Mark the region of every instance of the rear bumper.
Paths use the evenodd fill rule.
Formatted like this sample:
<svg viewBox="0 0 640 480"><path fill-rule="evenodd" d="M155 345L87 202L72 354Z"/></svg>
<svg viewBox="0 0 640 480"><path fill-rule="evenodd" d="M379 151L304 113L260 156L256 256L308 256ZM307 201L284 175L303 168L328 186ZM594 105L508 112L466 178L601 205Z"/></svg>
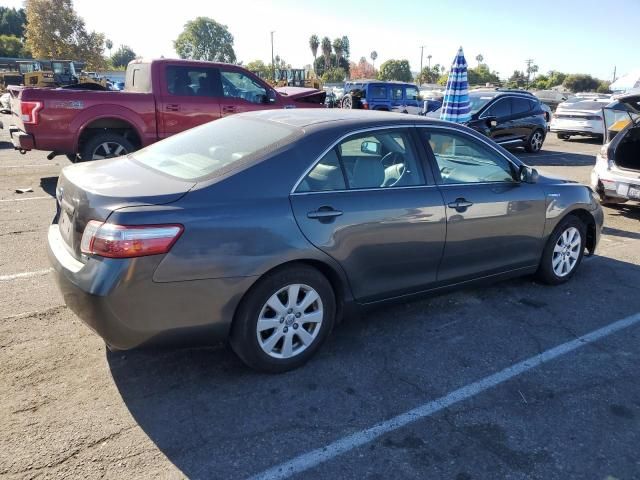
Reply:
<svg viewBox="0 0 640 480"><path fill-rule="evenodd" d="M562 127L550 125L549 130L550 132L569 135L575 135L593 137L600 137L604 134L600 131L593 129L584 129L572 127Z"/></svg>
<svg viewBox="0 0 640 480"><path fill-rule="evenodd" d="M9 133L15 150L20 150L27 151L35 149L35 139L33 135L24 132L18 128L14 126L9 126Z"/></svg>
<svg viewBox="0 0 640 480"><path fill-rule="evenodd" d="M212 344L227 337L235 311L243 294L254 281L254 277L248 277L160 283L152 281L153 272L163 257L155 256L126 259L89 258L86 263L79 262L70 254L61 237L57 225L51 225L48 235L48 255L55 272L55 278L67 305L83 322L104 339L107 344L117 349L129 349L145 345L162 343L181 344Z"/></svg>

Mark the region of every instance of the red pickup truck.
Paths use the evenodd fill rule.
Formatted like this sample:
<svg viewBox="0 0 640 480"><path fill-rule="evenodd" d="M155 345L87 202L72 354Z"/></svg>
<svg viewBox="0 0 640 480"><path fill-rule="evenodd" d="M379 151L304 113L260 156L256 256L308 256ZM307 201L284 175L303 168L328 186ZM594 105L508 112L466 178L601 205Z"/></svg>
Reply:
<svg viewBox="0 0 640 480"><path fill-rule="evenodd" d="M264 109L324 107L325 92L313 89L289 87L274 89L252 73L237 65L183 60L160 59L151 61L132 61L126 69L125 87L123 91L103 91L10 87L12 96L11 103L14 124L8 128L15 148L23 153L32 149L50 151L49 159L64 153L71 161L107 158L126 154L174 134L221 117L241 112Z"/></svg>

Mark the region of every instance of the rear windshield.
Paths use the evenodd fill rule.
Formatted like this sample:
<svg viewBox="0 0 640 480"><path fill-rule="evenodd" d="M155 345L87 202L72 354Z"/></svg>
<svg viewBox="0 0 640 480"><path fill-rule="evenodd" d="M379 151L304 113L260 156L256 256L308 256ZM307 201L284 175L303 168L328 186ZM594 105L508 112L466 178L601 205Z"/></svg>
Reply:
<svg viewBox="0 0 640 480"><path fill-rule="evenodd" d="M608 104L604 102L580 101L582 102L577 102L573 104L571 108L577 110L581 110L598 111L605 107Z"/></svg>
<svg viewBox="0 0 640 480"><path fill-rule="evenodd" d="M299 135L299 131L285 125L237 116L232 116L208 123L161 141L132 154L130 158L146 166L176 178L193 181L225 174L262 157L286 144Z"/></svg>

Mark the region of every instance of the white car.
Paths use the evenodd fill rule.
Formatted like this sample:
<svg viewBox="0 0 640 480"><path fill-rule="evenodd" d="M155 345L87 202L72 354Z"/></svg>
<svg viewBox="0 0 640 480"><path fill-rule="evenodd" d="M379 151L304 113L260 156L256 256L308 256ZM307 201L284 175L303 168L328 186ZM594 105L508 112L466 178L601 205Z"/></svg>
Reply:
<svg viewBox="0 0 640 480"><path fill-rule="evenodd" d="M11 113L10 106L10 100L11 96L9 92L2 94L0 97L0 113Z"/></svg>
<svg viewBox="0 0 640 480"><path fill-rule="evenodd" d="M571 103L561 103L558 107L550 123L550 131L556 133L559 139L567 140L572 136L576 135L599 138L603 138L604 134L604 123L602 115L602 109L610 103L610 99L603 98L601 99L591 99L583 100Z"/></svg>
<svg viewBox="0 0 640 480"><path fill-rule="evenodd" d="M604 109L607 141L596 158L596 164L591 173L591 186L599 194L602 203L624 203L630 200L640 201L640 91L637 91L622 95Z"/></svg>

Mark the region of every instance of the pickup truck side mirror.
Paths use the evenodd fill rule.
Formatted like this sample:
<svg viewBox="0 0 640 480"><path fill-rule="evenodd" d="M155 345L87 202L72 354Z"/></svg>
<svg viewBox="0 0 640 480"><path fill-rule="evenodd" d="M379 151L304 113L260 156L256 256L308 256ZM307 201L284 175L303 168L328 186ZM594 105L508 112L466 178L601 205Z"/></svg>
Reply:
<svg viewBox="0 0 640 480"><path fill-rule="evenodd" d="M533 184L537 183L539 178L539 174L536 169L525 165L520 168L519 176L521 182Z"/></svg>
<svg viewBox="0 0 640 480"><path fill-rule="evenodd" d="M275 103L277 99L277 93L275 90L271 89L269 90L268 91L264 103Z"/></svg>

